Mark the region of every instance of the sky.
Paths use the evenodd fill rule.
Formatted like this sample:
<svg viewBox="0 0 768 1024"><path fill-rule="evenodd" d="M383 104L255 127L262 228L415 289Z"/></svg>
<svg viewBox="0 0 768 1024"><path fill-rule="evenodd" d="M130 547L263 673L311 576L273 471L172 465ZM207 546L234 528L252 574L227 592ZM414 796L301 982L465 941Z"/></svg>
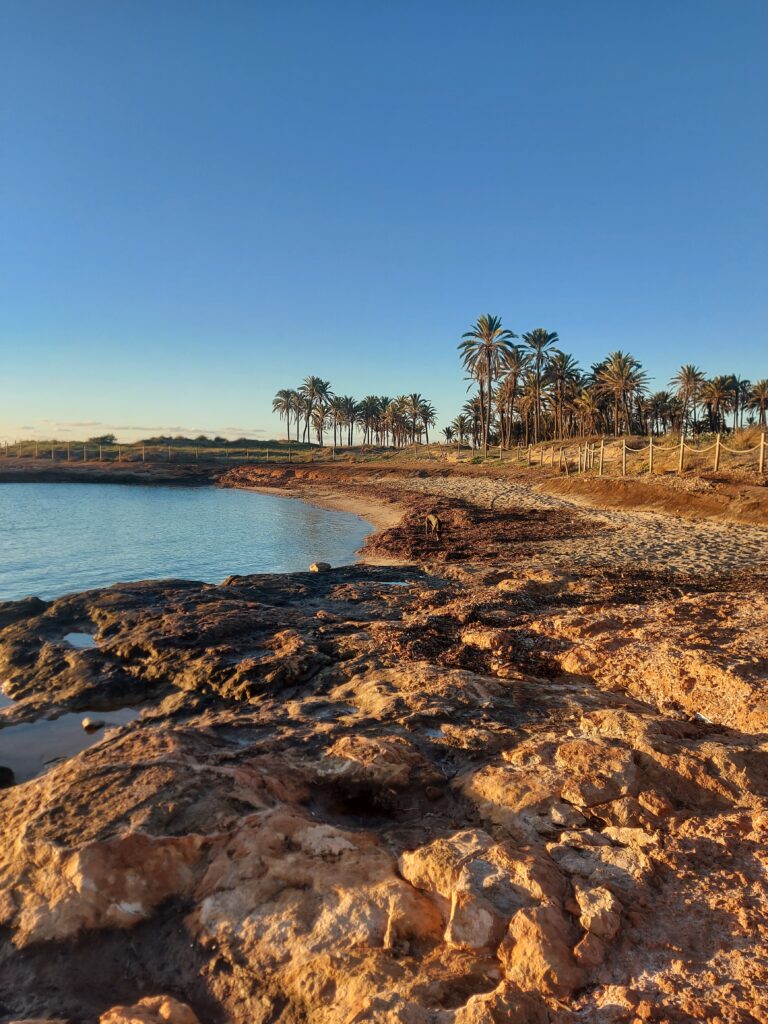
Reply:
<svg viewBox="0 0 768 1024"><path fill-rule="evenodd" d="M615 348L632 351L661 390L680 363L695 362L709 374L733 372L753 379L768 376L768 117L768 4L763 0L579 0L205 0L0 0L0 438L77 437L113 430L125 442L151 433L210 433L268 438L285 432L270 410L273 394L313 373L331 381L336 394L422 393L436 405L442 425L454 418L468 395L455 345L478 315L491 311L517 334L543 325L586 367Z"/></svg>

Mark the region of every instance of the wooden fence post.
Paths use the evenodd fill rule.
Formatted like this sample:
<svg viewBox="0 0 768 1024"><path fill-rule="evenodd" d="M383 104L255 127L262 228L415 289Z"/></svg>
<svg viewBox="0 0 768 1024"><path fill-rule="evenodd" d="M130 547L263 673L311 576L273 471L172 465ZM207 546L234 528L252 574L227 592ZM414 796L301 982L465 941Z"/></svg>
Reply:
<svg viewBox="0 0 768 1024"><path fill-rule="evenodd" d="M100 443L99 448L99 462L103 461L102 445Z"/></svg>
<svg viewBox="0 0 768 1024"><path fill-rule="evenodd" d="M714 471L717 472L719 468L720 460L720 453L721 437L719 432L716 437L715 449L714 464Z"/></svg>
<svg viewBox="0 0 768 1024"><path fill-rule="evenodd" d="M145 462L146 460L145 445L142 445L142 462Z"/></svg>
<svg viewBox="0 0 768 1024"><path fill-rule="evenodd" d="M84 444L83 451L83 462L87 461L87 450L85 445Z"/></svg>
<svg viewBox="0 0 768 1024"><path fill-rule="evenodd" d="M171 460L171 447L169 444L167 451L167 456L169 463Z"/></svg>
<svg viewBox="0 0 768 1024"><path fill-rule="evenodd" d="M69 442L67 444L67 461L69 462L71 459L71 446ZM7 443L6 445L6 455L7 453Z"/></svg>
<svg viewBox="0 0 768 1024"><path fill-rule="evenodd" d="M678 474L682 475L684 468L684 447L685 449L684 435L681 434L679 455L678 464Z"/></svg>
<svg viewBox="0 0 768 1024"><path fill-rule="evenodd" d="M531 466L532 445L529 443L527 451L527 462L528 466Z"/></svg>
<svg viewBox="0 0 768 1024"><path fill-rule="evenodd" d="M564 462L566 474L567 478L570 475L568 462L567 451L564 455Z"/></svg>
<svg viewBox="0 0 768 1024"><path fill-rule="evenodd" d="M599 476L603 476L604 450L604 439L601 439L599 455L599 461L598 472Z"/></svg>
<svg viewBox="0 0 768 1024"><path fill-rule="evenodd" d="M626 450L627 452L626 443L626 438L622 438L622 476L626 476Z"/></svg>
<svg viewBox="0 0 768 1024"><path fill-rule="evenodd" d="M653 437L652 433L649 437L649 475L653 475L653 456L654 450L653 441Z"/></svg>
<svg viewBox="0 0 768 1024"><path fill-rule="evenodd" d="M764 431L761 435L758 464L759 463L758 473L763 474L765 467L766 435Z"/></svg>

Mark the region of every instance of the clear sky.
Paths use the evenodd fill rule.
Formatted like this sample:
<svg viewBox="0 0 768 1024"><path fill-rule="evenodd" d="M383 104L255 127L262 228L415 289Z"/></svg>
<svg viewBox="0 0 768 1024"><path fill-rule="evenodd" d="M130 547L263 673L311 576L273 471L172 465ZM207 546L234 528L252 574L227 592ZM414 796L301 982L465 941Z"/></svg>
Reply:
<svg viewBox="0 0 768 1024"><path fill-rule="evenodd" d="M561 346L587 366L613 348L628 349L642 360L660 389L680 362L696 361L706 371L768 377L768 4L763 0L526 0L205 0L1 0L0 5L0 436L80 436L114 428L123 440L158 430L280 434L270 409L273 392L313 373L330 379L338 394L423 392L448 422L466 398L455 346L462 331L482 312L498 313L518 333L539 325L560 332Z"/></svg>

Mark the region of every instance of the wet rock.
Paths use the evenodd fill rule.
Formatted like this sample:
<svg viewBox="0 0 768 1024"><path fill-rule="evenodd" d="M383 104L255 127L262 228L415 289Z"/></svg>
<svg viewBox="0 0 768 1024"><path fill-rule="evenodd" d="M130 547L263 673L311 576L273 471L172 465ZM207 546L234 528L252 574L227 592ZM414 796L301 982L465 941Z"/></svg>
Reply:
<svg viewBox="0 0 768 1024"><path fill-rule="evenodd" d="M97 731L104 728L105 724L104 720L96 718L86 717L82 721L82 728L89 733Z"/></svg>
<svg viewBox="0 0 768 1024"><path fill-rule="evenodd" d="M245 577L239 574L231 574L224 579L219 586L225 587L229 587L235 585Z"/></svg>
<svg viewBox="0 0 768 1024"><path fill-rule="evenodd" d="M315 562L310 565L309 571L315 573L328 572L331 568L330 563L319 561L320 562Z"/></svg>
<svg viewBox="0 0 768 1024"><path fill-rule="evenodd" d="M12 786L15 782L15 775L12 769L6 766L0 765L0 789Z"/></svg>
<svg viewBox="0 0 768 1024"><path fill-rule="evenodd" d="M0 630L10 625L40 614L46 609L47 603L39 598L32 596L16 601L10 601L0 602Z"/></svg>

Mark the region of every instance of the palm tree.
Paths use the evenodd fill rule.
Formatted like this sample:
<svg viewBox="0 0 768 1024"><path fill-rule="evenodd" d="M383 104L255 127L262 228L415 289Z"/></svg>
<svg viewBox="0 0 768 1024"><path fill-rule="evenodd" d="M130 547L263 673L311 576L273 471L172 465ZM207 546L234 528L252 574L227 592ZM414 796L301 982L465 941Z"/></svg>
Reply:
<svg viewBox="0 0 768 1024"><path fill-rule="evenodd" d="M598 391L612 399L614 408L613 426L615 435L621 433L622 412L627 432L631 432L631 402L634 397L643 393L647 379L646 374L642 371L641 364L630 354L619 350L609 354L604 362L597 367Z"/></svg>
<svg viewBox="0 0 768 1024"><path fill-rule="evenodd" d="M662 434L666 432L667 422L671 422L672 412L672 397L668 391L660 391L652 395L647 399L645 412L653 433Z"/></svg>
<svg viewBox="0 0 768 1024"><path fill-rule="evenodd" d="M425 433L425 443L429 446L429 427L434 426L437 420L437 412L433 405L428 401L423 400L420 406L419 413L419 417Z"/></svg>
<svg viewBox="0 0 768 1024"><path fill-rule="evenodd" d="M705 380L705 375L699 368L692 364L684 364L669 381L669 385L675 389L678 397L682 403L683 434L687 429L689 404L692 409L694 424L696 420L696 408L702 386Z"/></svg>
<svg viewBox="0 0 768 1024"><path fill-rule="evenodd" d="M379 401L377 397L373 395L368 395L363 398L359 404L359 421L363 428L363 444L368 444L372 443L375 422L379 412Z"/></svg>
<svg viewBox="0 0 768 1024"><path fill-rule="evenodd" d="M519 392L521 379L527 370L530 363L530 356L524 352L520 346L512 345L504 360L503 375L496 396L496 404L500 422L501 443L507 447L511 445L512 432L514 420L516 398Z"/></svg>
<svg viewBox="0 0 768 1024"><path fill-rule="evenodd" d="M760 379L752 387L749 399L749 404L750 408L758 410L758 425L762 427L766 427L766 411L768 408L768 379Z"/></svg>
<svg viewBox="0 0 768 1024"><path fill-rule="evenodd" d="M731 375L732 386L733 390L733 426L734 430L743 426L743 415L744 409L748 406L752 387L751 381Z"/></svg>
<svg viewBox="0 0 768 1024"><path fill-rule="evenodd" d="M463 411L468 421L468 426L467 433L471 436L473 448L477 448L483 436L484 407L482 399L482 395L479 393L471 397L464 405Z"/></svg>
<svg viewBox="0 0 768 1024"><path fill-rule="evenodd" d="M337 431L343 422L344 416L344 399L340 396L332 396L328 404L327 409L333 430L333 447L337 447Z"/></svg>
<svg viewBox="0 0 768 1024"><path fill-rule="evenodd" d="M571 355L555 350L549 359L546 371L548 380L551 384L552 400L554 415L555 435L561 439L564 434L564 423L566 403L569 397L576 398L576 390L581 381L582 375L577 362Z"/></svg>
<svg viewBox="0 0 768 1024"><path fill-rule="evenodd" d="M701 398L707 407L709 412L710 428L714 431L719 431L725 423L725 414L728 410L733 394L733 384L730 376L720 375L704 382L701 391Z"/></svg>
<svg viewBox="0 0 768 1024"><path fill-rule="evenodd" d="M310 422L314 423L314 410L317 405L325 405L332 396L330 383L317 376L309 376L304 379L299 389L299 393L304 401L304 412L305 424L303 436L304 440L309 440L310 430ZM322 428L319 432L319 436L322 437Z"/></svg>
<svg viewBox="0 0 768 1024"><path fill-rule="evenodd" d="M324 402L318 402L314 407L312 414L312 421L316 434L317 443L322 447L324 443L324 431L328 422L328 408Z"/></svg>
<svg viewBox="0 0 768 1024"><path fill-rule="evenodd" d="M465 414L459 414L453 421L451 425L458 439L459 445L466 442L468 436L470 431L470 422L468 418Z"/></svg>
<svg viewBox="0 0 768 1024"><path fill-rule="evenodd" d="M351 447L353 442L353 438L354 428L356 424L360 407L356 401L352 396L343 396L339 399L340 405L340 425L347 428L347 445Z"/></svg>
<svg viewBox="0 0 768 1024"><path fill-rule="evenodd" d="M442 433L447 445L453 442L456 433L454 427L449 424L442 429Z"/></svg>
<svg viewBox="0 0 768 1024"><path fill-rule="evenodd" d="M485 314L480 316L470 330L464 333L458 347L461 353L464 366L478 383L480 394L481 427L485 457L487 456L488 438L490 427L493 385L512 348L512 341L516 336L512 331L503 329L501 318L490 314Z"/></svg>
<svg viewBox="0 0 768 1024"><path fill-rule="evenodd" d="M416 443L417 435L417 427L420 422L421 416L421 408L424 401L423 397L418 393L414 393L405 396L404 407L405 414L410 418L411 430L411 443Z"/></svg>
<svg viewBox="0 0 768 1024"><path fill-rule="evenodd" d="M587 435L595 433L602 416L596 391L594 388L584 387L573 399L573 410L578 423L578 430L581 435Z"/></svg>
<svg viewBox="0 0 768 1024"><path fill-rule="evenodd" d="M293 409L290 389L281 389L276 394L272 401L272 410L279 415L281 420L286 419L288 427L288 440L290 441L291 437L290 432L290 419Z"/></svg>
<svg viewBox="0 0 768 1024"><path fill-rule="evenodd" d="M299 442L299 436L300 426L304 413L304 400L298 390L292 389L288 392L290 396L289 400L290 410L295 418L296 428L296 441ZM290 430L289 432L289 441L290 439Z"/></svg>
<svg viewBox="0 0 768 1024"><path fill-rule="evenodd" d="M534 402L534 443L539 442L541 431L541 394L542 372L547 360L547 350L559 340L557 332L548 332L543 328L537 328L522 335L522 340L531 349L533 360L535 385Z"/></svg>

